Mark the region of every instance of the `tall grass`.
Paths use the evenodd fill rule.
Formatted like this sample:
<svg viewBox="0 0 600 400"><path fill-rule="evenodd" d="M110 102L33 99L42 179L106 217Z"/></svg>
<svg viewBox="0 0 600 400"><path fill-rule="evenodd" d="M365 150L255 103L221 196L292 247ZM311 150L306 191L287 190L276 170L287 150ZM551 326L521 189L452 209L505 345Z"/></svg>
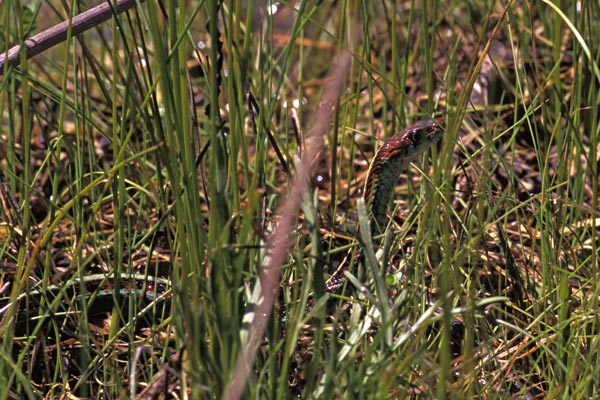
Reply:
<svg viewBox="0 0 600 400"><path fill-rule="evenodd" d="M428 2L391 1L264 3L252 1L147 2L27 62L23 54L19 68L7 68L0 83L1 169L8 186L2 190L3 242L2 294L0 398L51 397L123 398L161 393L158 377L165 377L176 397L209 398L238 393L245 398L407 398L598 397L598 194L598 4L570 2L561 11L547 3ZM416 120L443 116L446 131L441 144L416 162L399 181L389 231L365 249L366 262L355 267L356 249L373 238L355 228L368 214L359 200L371 156L385 138ZM90 7L86 2L22 2L6 0L0 6L3 51L37 31ZM164 316L158 301L145 308L131 295L121 308L129 276L140 274L169 278L170 317ZM92 315L97 303L66 289L100 271L113 279L113 307L102 331ZM328 275L347 268L347 278L340 292L325 291ZM18 316L31 306L37 322L17 335ZM313 159L314 137L326 131L322 158ZM347 76L334 60L343 51L351 52ZM150 316L151 324L143 336L135 320ZM332 82L345 85L341 97L326 89ZM18 211L6 205L10 194L19 202ZM54 282L61 288L38 298ZM24 292L32 301L17 301Z"/></svg>

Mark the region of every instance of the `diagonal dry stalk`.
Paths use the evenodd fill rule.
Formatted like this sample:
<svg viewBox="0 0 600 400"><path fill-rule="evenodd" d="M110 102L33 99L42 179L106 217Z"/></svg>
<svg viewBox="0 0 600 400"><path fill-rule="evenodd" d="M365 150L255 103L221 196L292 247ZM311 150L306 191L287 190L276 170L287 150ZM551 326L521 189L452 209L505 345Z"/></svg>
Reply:
<svg viewBox="0 0 600 400"><path fill-rule="evenodd" d="M314 117L314 123L311 134L306 141L306 147L286 197L276 212L281 218L279 222L268 239L265 259L259 275L259 290L257 303L249 305L255 310L248 310L254 317L236 363L232 376L225 389L223 399L236 399L240 398L250 371L254 363L257 348L262 338L279 288L280 276L280 269L294 243L292 234L297 216L301 199L321 156L324 143L324 138L329 130L331 118L331 106L337 103L348 75L351 62L351 55L347 52L342 52L332 64L330 78L324 89L322 102Z"/></svg>
<svg viewBox="0 0 600 400"><path fill-rule="evenodd" d="M29 59L58 44L66 40L69 35L75 36L106 21L113 16L126 11L136 6L136 0L116 0L112 5L109 0L103 3L77 15L72 18L45 30L28 39L22 44L17 45L8 50L5 54L0 54L0 75L4 73L5 67L18 66L21 62L20 52L24 46L26 54L25 59Z"/></svg>

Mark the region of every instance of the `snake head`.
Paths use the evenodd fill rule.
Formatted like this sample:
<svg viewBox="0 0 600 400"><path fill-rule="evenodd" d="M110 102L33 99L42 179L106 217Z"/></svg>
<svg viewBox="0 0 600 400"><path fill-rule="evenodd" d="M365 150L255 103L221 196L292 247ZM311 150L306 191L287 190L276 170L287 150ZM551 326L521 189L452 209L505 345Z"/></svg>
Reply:
<svg viewBox="0 0 600 400"><path fill-rule="evenodd" d="M430 120L421 121L417 123L410 128L409 129L407 137L408 137L412 145L418 148L424 145L428 147L430 145L437 142L441 137L443 132L440 125L436 121L429 119Z"/></svg>

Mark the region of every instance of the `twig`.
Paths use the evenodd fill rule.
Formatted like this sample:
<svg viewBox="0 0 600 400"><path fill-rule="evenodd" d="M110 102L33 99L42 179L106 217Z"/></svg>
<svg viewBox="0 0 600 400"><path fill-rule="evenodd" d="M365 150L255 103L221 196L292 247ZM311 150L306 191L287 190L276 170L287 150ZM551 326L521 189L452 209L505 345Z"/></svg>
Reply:
<svg viewBox="0 0 600 400"><path fill-rule="evenodd" d="M5 53L0 55L0 75L4 73L10 66L18 66L22 60L19 54L23 46L25 47L26 57L28 59L66 40L69 27L71 27L71 35L75 36L87 30L104 22L113 16L119 14L132 8L136 5L136 0L117 0L114 4L107 0L101 4L77 15L73 17L71 21L67 20L39 33L28 39L22 44L17 45L13 47Z"/></svg>

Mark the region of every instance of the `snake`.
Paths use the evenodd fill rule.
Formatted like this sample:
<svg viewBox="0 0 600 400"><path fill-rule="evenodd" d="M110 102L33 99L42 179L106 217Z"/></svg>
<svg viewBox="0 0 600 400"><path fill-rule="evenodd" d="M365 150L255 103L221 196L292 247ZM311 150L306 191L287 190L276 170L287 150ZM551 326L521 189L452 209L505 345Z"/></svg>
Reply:
<svg viewBox="0 0 600 400"><path fill-rule="evenodd" d="M69 313L68 306L61 306L60 302L69 297L89 302L93 299L94 313L109 312L116 298L121 302L131 301L132 296L138 299L138 305L143 307L154 304L170 306L170 282L165 279L153 279L143 275L137 275L120 278L119 290L114 289L115 278L100 274L83 277L82 281L72 280L65 285L52 285L44 289L32 289L18 298L20 311L17 315L16 332L23 334L35 326L37 316L48 315L52 318L58 315ZM418 122L402 130L389 138L376 153L369 167L363 193L366 205L370 212L372 236L382 233L388 224L387 211L397 179L410 163L427 150L441 138L443 131L439 123L431 119ZM345 278L331 277L326 287L328 291L334 291ZM10 305L7 298L0 298L0 317Z"/></svg>
<svg viewBox="0 0 600 400"><path fill-rule="evenodd" d="M417 122L388 138L374 156L369 166L363 192L363 197L368 210L371 236L375 237L384 232L388 224L387 212L394 188L400 174L407 168L409 164L439 141L444 132L439 122L430 119ZM325 285L327 292L335 292L342 287L345 281L345 272L348 266L342 266L329 277ZM358 254L354 260L354 267L364 261L364 252L362 246L359 246Z"/></svg>

